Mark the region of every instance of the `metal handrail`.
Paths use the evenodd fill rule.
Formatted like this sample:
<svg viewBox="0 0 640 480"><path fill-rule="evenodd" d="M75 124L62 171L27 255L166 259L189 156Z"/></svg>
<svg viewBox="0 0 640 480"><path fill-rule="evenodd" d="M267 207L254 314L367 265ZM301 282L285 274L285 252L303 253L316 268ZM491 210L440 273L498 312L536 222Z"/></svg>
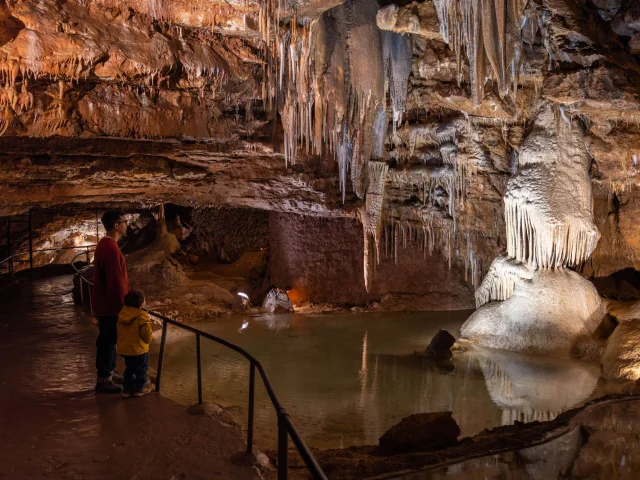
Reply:
<svg viewBox="0 0 640 480"><path fill-rule="evenodd" d="M14 271L14 264L17 262L27 263L30 260L18 260L14 257L25 255L29 255L35 253L44 252L65 250L72 249L85 249L86 251L79 254L75 256L72 262L75 262L75 258L81 255L87 255L91 252L88 249L97 245L95 244L89 244L91 245L78 246L74 246L60 247L44 249L33 250L24 252L17 252L12 254L0 261L0 266L9 261L8 271L7 273L11 274L13 279Z"/></svg>
<svg viewBox="0 0 640 480"><path fill-rule="evenodd" d="M290 437L313 478L321 480L327 480L326 475L299 434L287 412L280 402L262 365L258 360L242 348L225 340L193 327L180 323L161 314L148 309L143 310L162 321L162 331L156 378L155 392L160 392L167 332L167 328L169 324L190 332L196 335L197 378L198 396L198 404L202 404L202 375L201 342L202 337L222 345L240 354L248 360L250 365L248 411L247 440L247 454L253 454L253 432L255 397L255 372L257 368L266 391L273 406L276 411L278 432L277 468L278 474L278 480L286 480L288 476L288 441ZM80 290L82 295L83 287L82 283L86 282L90 287L93 283L83 277L81 272L75 267L75 259L85 252L75 256L71 263L80 280Z"/></svg>

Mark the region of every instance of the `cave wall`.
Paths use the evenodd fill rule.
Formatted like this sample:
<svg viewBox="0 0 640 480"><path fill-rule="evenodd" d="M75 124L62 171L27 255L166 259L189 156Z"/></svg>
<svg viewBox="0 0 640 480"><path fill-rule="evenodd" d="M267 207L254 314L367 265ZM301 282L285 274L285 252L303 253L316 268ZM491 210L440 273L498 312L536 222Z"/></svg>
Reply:
<svg viewBox="0 0 640 480"><path fill-rule="evenodd" d="M350 171L342 182L331 132L325 131L321 150L310 148L299 118L288 117L281 103L309 107L312 98L320 109L343 102L346 42L356 58L349 72L354 85L381 77L381 65L363 65L380 55L357 55L365 37L347 32L344 12L355 5L376 9L378 4L335 0L296 1L299 28L293 29L289 9L267 33L259 21L270 16L260 9L264 2L101 0L0 0L0 195L0 215L12 215L43 207L103 209L120 204L144 208L164 203L195 206L257 209L355 221L367 203L362 190L357 193ZM457 9L469 3L452 0L427 0L419 3L390 4L358 21L374 39L377 25L382 39L389 31L411 37L410 67L393 90L404 98L403 111L398 113L392 97L386 106L387 128L380 157L372 160L388 165L379 215L381 223L428 230L436 238L434 255L452 260L453 268L472 268L480 278L505 244L504 195L507 181L517 169L521 143L542 105L552 106L557 122L578 119L591 159L596 222L603 236L583 274L600 279L626 268L640 268L640 239L636 220L639 207L640 105L640 11L635 0L532 0L522 3L526 22L516 26L521 40L520 73L506 93L500 75L488 72L478 95L478 68L459 47L472 37L457 45L443 34L442 5ZM340 43L329 42L326 57L315 59L325 90L314 90L309 50L283 45L284 58L278 58L278 40L306 42L306 28L320 17L340 30ZM385 272L382 264L374 278L372 295L379 298L383 290ZM285 137L295 150L295 164L285 163ZM358 128L356 151L372 148ZM244 242L248 234L240 220L240 234L231 243ZM281 59L287 70L279 81L276 70ZM361 242L353 241L354 258L361 254ZM296 65L304 75L292 76L288 65ZM483 40L497 46L491 32ZM390 122L399 113L403 121ZM344 199L339 185L347 186Z"/></svg>
<svg viewBox="0 0 640 480"><path fill-rule="evenodd" d="M38 267L54 263L59 264L69 263L76 255L82 252L82 248L73 249L68 247L74 247L96 244L96 213L88 210L53 210L34 210L31 215L32 225L33 266ZM14 271L28 269L29 233L28 214L19 216L0 217L0 259L4 259L8 254L7 241L7 235L8 221L11 220L11 254L20 254L16 259ZM104 228L99 224L99 235L104 234ZM53 250L66 246L65 250Z"/></svg>
<svg viewBox="0 0 640 480"><path fill-rule="evenodd" d="M270 278L273 285L290 290L289 295L294 303L310 302L315 303L342 303L350 305L362 305L377 301L387 308L401 310L429 310L474 308L473 291L456 267L449 269L448 264L440 254L436 252L423 258L423 252L417 244L408 245L406 249L399 247L396 265L392 257L384 257L376 268L372 291L368 294L364 288L363 263L363 233L360 223L347 219L324 219L272 212L269 217Z"/></svg>
<svg viewBox="0 0 640 480"><path fill-rule="evenodd" d="M220 257L220 248L224 249L224 253L230 261L235 261L245 252L262 250L269 247L269 213L263 210L235 208L190 208L181 215L181 221L186 222L192 229L189 241L188 248L195 252L213 255Z"/></svg>

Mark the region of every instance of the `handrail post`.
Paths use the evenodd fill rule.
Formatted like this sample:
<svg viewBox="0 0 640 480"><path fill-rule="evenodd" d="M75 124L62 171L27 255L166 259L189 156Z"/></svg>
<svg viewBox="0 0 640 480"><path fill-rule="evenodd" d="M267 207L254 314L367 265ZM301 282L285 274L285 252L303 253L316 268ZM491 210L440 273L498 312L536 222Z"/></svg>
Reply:
<svg viewBox="0 0 640 480"><path fill-rule="evenodd" d="M89 250L87 246L85 249L86 259L86 263L88 264L90 263L89 258Z"/></svg>
<svg viewBox="0 0 640 480"><path fill-rule="evenodd" d="M33 249L32 228L32 214L31 210L29 210L28 217L28 224L29 246L29 257L30 269L33 269Z"/></svg>
<svg viewBox="0 0 640 480"><path fill-rule="evenodd" d="M82 275L79 275L79 285L80 291L81 309L85 308L84 307L84 294L83 279Z"/></svg>
<svg viewBox="0 0 640 480"><path fill-rule="evenodd" d="M201 337L198 332L196 335L196 344L197 366L197 376L198 398L198 404L203 404L202 391L202 372L201 349Z"/></svg>
<svg viewBox="0 0 640 480"><path fill-rule="evenodd" d="M277 466L278 472L277 476L278 480L287 480L288 472L288 436L287 425L284 418L287 414L283 409L282 411L278 412L278 453L277 451L278 459L278 464Z"/></svg>
<svg viewBox="0 0 640 480"><path fill-rule="evenodd" d="M156 377L156 381L155 392L158 393L160 392L160 386L163 364L167 330L167 322L163 319L162 333L161 337L161 341L159 354L157 372Z"/></svg>
<svg viewBox="0 0 640 480"><path fill-rule="evenodd" d="M14 259L13 254L10 258L9 262L9 266L11 279L12 283L14 280L14 275L15 271L14 264Z"/></svg>
<svg viewBox="0 0 640 480"><path fill-rule="evenodd" d="M88 283L88 294L90 310L90 314L93 318L92 298L92 285Z"/></svg>
<svg viewBox="0 0 640 480"><path fill-rule="evenodd" d="M250 364L250 378L249 391L248 414L247 443L247 453L252 454L253 438L254 408L255 390L255 364L251 359Z"/></svg>

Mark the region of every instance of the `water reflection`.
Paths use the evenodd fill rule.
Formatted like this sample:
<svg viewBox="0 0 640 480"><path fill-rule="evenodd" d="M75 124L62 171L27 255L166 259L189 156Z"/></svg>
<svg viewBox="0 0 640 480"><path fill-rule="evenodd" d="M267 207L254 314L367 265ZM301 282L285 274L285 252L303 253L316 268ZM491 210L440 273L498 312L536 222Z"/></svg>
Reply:
<svg viewBox="0 0 640 480"><path fill-rule="evenodd" d="M417 412L452 411L464 436L518 420L548 419L567 409L591 399L598 394L598 366L573 361L559 362L485 350L468 351L456 354L451 361L437 362L426 356L413 354L425 349L433 335L442 328L456 335L468 312L408 313L307 315L275 314L251 317L237 316L197 326L243 347L262 362L279 396L301 433L311 446L323 448L376 443L384 431L404 417ZM236 406L236 413L242 420L246 414L248 383L248 365L246 360L215 344L203 342L204 398ZM163 384L164 394L187 404L196 400L195 339L170 330ZM274 445L275 416L265 392L257 389L256 412L257 438L263 444Z"/></svg>
<svg viewBox="0 0 640 480"><path fill-rule="evenodd" d="M270 313L272 314L264 314L252 317L249 321L249 326L252 322L259 323L263 323L268 329L272 331L279 332L289 329L291 326L293 314L276 314Z"/></svg>
<svg viewBox="0 0 640 480"><path fill-rule="evenodd" d="M516 421L529 422L537 420L542 421L551 420L564 411L584 403L594 392L598 383L600 368L596 365L583 362L526 356L481 349L470 353L476 360L485 378L487 388L492 400L502 411L501 423L505 425L512 424Z"/></svg>

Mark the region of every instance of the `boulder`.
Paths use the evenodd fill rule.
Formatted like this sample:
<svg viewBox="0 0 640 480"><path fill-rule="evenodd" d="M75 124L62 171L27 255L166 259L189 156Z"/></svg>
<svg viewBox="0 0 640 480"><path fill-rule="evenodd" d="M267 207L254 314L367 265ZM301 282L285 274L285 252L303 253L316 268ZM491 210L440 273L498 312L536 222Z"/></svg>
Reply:
<svg viewBox="0 0 640 480"><path fill-rule="evenodd" d="M607 342L604 353L601 360L604 373L608 378L616 380L631 380L635 381L640 379L640 319L635 319L621 322L613 332Z"/></svg>
<svg viewBox="0 0 640 480"><path fill-rule="evenodd" d="M188 408L188 413L194 415L205 415L217 419L224 425L232 427L241 430L241 424L230 412L220 405L213 402L206 401L201 404L194 404Z"/></svg>
<svg viewBox="0 0 640 480"><path fill-rule="evenodd" d="M439 330L433 338L427 348L426 353L435 357L444 359L448 359L452 357L451 349L455 342L455 338L446 330Z"/></svg>
<svg viewBox="0 0 640 480"><path fill-rule="evenodd" d="M503 265L494 275L499 279L495 284L490 284L491 270L476 293L477 299L479 291L499 292L505 294L501 301L482 302L480 308L473 313L461 327L461 336L480 346L523 353L562 356L568 356L577 344L593 337L606 312L594 285L576 272L566 269L548 269L534 270L519 264Z"/></svg>
<svg viewBox="0 0 640 480"><path fill-rule="evenodd" d="M245 311L252 307L251 306L249 299L245 294L236 293L231 309L234 311Z"/></svg>
<svg viewBox="0 0 640 480"><path fill-rule="evenodd" d="M280 313L293 312L294 310L293 306L286 292L278 288L274 288L268 293L263 302L262 306L265 311L269 313Z"/></svg>
<svg viewBox="0 0 640 480"><path fill-rule="evenodd" d="M379 440L379 445L381 453L390 455L415 451L425 451L442 449L457 444L457 438L460 434L460 430L456 422L452 417L452 412L435 412L429 413L414 414L404 418L397 424L393 426L382 435Z"/></svg>

